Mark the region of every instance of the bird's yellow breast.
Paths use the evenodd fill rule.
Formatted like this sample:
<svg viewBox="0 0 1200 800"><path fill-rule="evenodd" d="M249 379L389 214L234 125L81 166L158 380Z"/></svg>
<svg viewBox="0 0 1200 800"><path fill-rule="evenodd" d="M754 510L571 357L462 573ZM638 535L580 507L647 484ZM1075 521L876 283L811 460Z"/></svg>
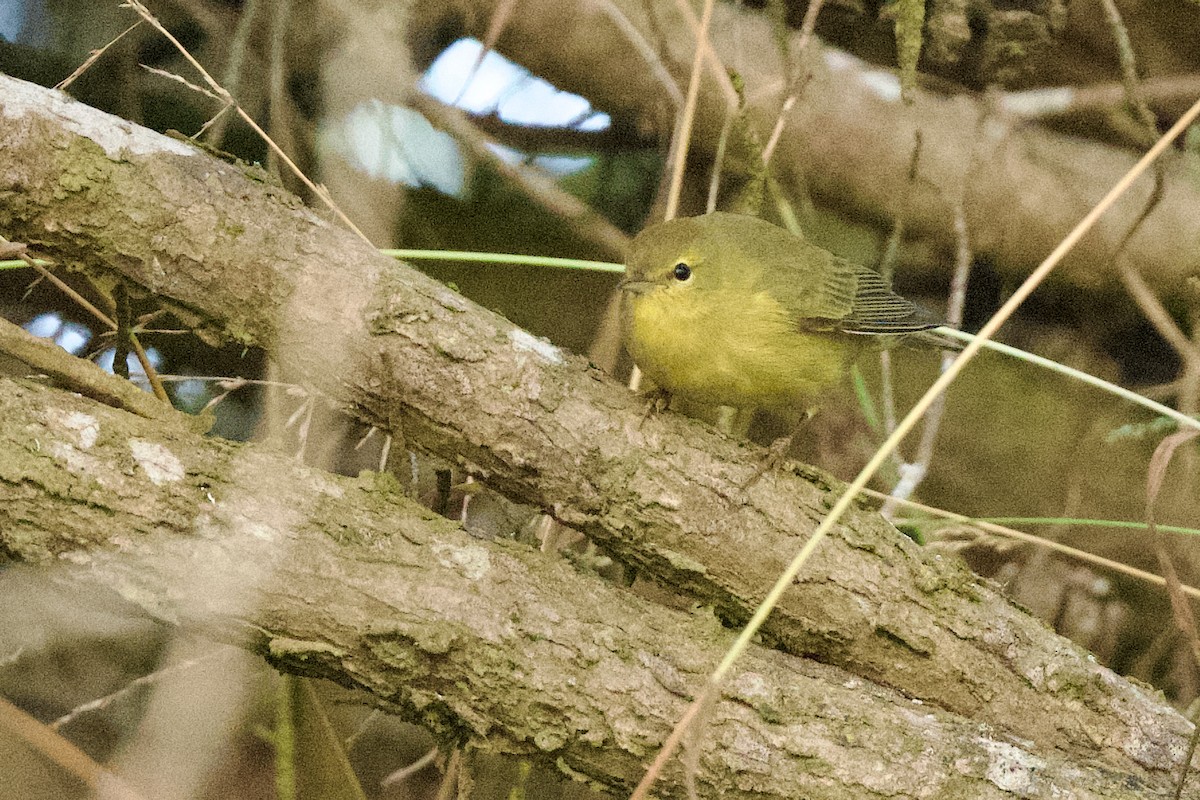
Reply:
<svg viewBox="0 0 1200 800"><path fill-rule="evenodd" d="M633 359L650 379L669 392L704 403L746 407L782 408L809 402L842 379L859 348L853 337L842 334L803 331L767 292L722 293L719 302L709 292L665 289L627 297L625 310L626 342Z"/></svg>

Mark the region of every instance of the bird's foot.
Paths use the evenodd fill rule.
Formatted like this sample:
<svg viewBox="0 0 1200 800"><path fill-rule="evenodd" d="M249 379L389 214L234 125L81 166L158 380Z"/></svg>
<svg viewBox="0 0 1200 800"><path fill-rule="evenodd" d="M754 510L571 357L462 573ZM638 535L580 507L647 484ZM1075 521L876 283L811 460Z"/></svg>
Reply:
<svg viewBox="0 0 1200 800"><path fill-rule="evenodd" d="M742 485L743 490L750 488L768 471L780 467L788 460L788 456L795 438L814 416L817 411L813 408L808 408L804 410L789 434L778 438L771 444L766 455L748 481Z"/></svg>
<svg viewBox="0 0 1200 800"><path fill-rule="evenodd" d="M666 390L659 388L649 394L649 400L638 426L640 429L647 419L653 415L659 413L668 409L671 401L671 394Z"/></svg>
<svg viewBox="0 0 1200 800"><path fill-rule="evenodd" d="M753 474L742 486L743 490L750 488L767 472L781 466L788 460L787 456L793 442L794 433L776 439L770 446L766 455L761 461Z"/></svg>

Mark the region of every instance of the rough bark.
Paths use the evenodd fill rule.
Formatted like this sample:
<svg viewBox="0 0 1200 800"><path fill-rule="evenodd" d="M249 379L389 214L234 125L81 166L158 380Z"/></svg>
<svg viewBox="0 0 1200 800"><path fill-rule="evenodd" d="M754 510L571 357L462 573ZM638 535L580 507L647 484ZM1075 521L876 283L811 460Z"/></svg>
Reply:
<svg viewBox="0 0 1200 800"><path fill-rule="evenodd" d="M1009 277L1025 277L1141 155L1046 129L1005 112L995 98L915 89L911 106L901 103L897 77L813 40L799 71L801 89L772 162L773 172L792 178L835 208L873 222L904 218L908 234L927 237L948 254L955 248L954 204L962 200L973 248ZM695 40L676 3L627 0L600 3L529 0L506 20L495 47L561 88L582 94L597 107L667 137L674 123L680 87L687 87ZM1196 273L1194 254L1200 247L1200 192L1194 179L1197 157L1177 152L1165 157L1166 181L1162 200L1125 249L1125 256L1163 296L1180 296L1187 276ZM769 14L718 2L712 24L712 45L721 64L744 80L747 115L764 141L774 126L790 84ZM1052 278L1093 290L1119 286L1114 251L1151 196L1153 177L1146 175L1065 260ZM727 112L729 95L718 87L719 69L710 61L702 86L690 154L693 164L711 165ZM484 40L492 15L503 3L463 0L414 17L425 25L411 32L414 40L444 28L450 20L461 21L467 33ZM918 131L922 137L917 181L908 180ZM673 91L664 86L664 73L676 83Z"/></svg>
<svg viewBox="0 0 1200 800"><path fill-rule="evenodd" d="M669 413L640 424L642 403L604 375L416 272L395 264L261 180L255 171L229 164L19 81L0 78L0 229L67 264L115 276L155 296L209 333L268 348L289 375L344 403L351 413L403 436L408 444L456 460L488 486L578 527L632 565L715 608L724 619L742 620L830 504L837 482L807 468L769 474L745 492L741 487L756 470L763 452ZM1025 740L1044 760L1050 753L1124 774L1152 774L1154 786L1180 757L1186 722L1159 701L1116 677L958 565L924 552L870 511L852 512L791 590L766 630L771 642L791 654L811 656L910 697ZM344 601L321 593L313 608ZM468 707L452 711L470 721ZM294 520L286 502L277 510ZM354 534L337 527L328 536Z"/></svg>
<svg viewBox="0 0 1200 800"><path fill-rule="evenodd" d="M0 379L0 548L8 556L43 566L61 587L112 590L153 617L255 648L281 668L366 691L376 705L428 726L446 741L555 761L564 772L619 792L630 788L733 637L710 614L676 612L635 596L523 544L479 540L403 497L386 477L344 478L305 468L265 447L206 440L175 421L148 420L46 387ZM1131 764L1122 771L1029 743L873 684L835 667L757 647L747 654L704 720L696 777L701 796L733 798L1027 797L1134 798L1168 796L1169 774ZM1161 708L1153 745L1165 761L1181 758L1185 734L1183 722ZM683 797L681 766L675 765L660 785L664 796Z"/></svg>

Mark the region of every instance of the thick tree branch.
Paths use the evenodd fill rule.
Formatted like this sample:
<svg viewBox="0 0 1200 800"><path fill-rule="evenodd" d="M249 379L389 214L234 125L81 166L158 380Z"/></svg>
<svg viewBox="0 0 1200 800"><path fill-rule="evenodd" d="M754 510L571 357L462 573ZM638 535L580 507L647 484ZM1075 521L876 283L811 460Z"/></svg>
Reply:
<svg viewBox="0 0 1200 800"><path fill-rule="evenodd" d="M151 419L175 418L202 432L207 431L210 417L192 417L179 412L138 388L127 380L93 368L91 363L81 359L64 359L62 349L50 341L36 337L5 319L0 318L0 353L17 359L39 374L53 379L65 387L106 404Z"/></svg>
<svg viewBox="0 0 1200 800"><path fill-rule="evenodd" d="M100 588L117 593L149 615L253 647L282 668L364 690L376 705L428 726L447 742L471 741L490 750L555 760L564 771L627 791L732 638L711 616L673 611L634 596L523 544L479 540L403 497L386 478L341 478L305 468L269 449L204 439L177 423L142 419L47 387L0 381L0 548L11 557L43 565L66 590ZM1138 798L1165 795L1170 776L1131 765L1128 773L1074 762L1074 755L1036 747L863 681L837 668L755 647L744 659L704 724L697 782L704 797L844 797L848 786L863 799L908 796ZM1183 727L1177 717L1159 740L1172 750L1183 748ZM673 768L664 786L672 797L683 796L680 766Z"/></svg>
<svg viewBox="0 0 1200 800"><path fill-rule="evenodd" d="M0 228L67 263L112 275L149 292L212 332L268 348L291 376L339 399L364 420L401 434L408 443L456 460L491 488L544 509L581 529L635 567L740 621L828 507L836 482L813 471L771 472L747 491L741 488L760 463L761 451L669 413L640 424L642 403L603 375L420 274L392 263L243 168L230 165L27 84L0 77L0 153ZM786 652L813 656L902 693L1023 737L1040 748L1121 771L1168 770L1176 764L1185 723L1168 708L1113 675L957 565L923 551L870 511L852 513L815 559L768 624L768 635Z"/></svg>

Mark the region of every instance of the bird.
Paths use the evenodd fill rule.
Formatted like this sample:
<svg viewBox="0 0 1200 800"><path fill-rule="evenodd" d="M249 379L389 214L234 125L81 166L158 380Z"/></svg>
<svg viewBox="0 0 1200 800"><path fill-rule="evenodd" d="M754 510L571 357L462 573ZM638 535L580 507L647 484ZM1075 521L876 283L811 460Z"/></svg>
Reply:
<svg viewBox="0 0 1200 800"><path fill-rule="evenodd" d="M838 256L808 240L760 218L724 212L713 212L700 216L677 218L647 227L633 239L626 261L626 274L621 282L623 343L636 364L663 393L704 404L783 411L800 408L808 418L830 389L842 382L863 352L891 346L906 336L924 333L942 324L934 315L895 292L878 272Z"/></svg>

